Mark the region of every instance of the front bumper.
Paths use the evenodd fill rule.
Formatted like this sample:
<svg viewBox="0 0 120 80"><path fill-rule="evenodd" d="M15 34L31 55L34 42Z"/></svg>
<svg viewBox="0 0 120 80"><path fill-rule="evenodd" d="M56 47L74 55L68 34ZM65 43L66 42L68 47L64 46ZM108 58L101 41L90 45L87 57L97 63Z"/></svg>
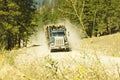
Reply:
<svg viewBox="0 0 120 80"><path fill-rule="evenodd" d="M50 46L51 49L57 49L55 50L64 49L68 49L69 47L69 45L65 45L63 46Z"/></svg>

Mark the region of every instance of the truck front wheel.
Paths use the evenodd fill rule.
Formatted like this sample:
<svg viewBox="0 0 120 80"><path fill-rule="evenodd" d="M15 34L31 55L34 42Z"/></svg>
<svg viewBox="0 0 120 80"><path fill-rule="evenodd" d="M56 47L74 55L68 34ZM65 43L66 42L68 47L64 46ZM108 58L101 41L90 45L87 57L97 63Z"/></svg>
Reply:
<svg viewBox="0 0 120 80"><path fill-rule="evenodd" d="M55 49L50 49L50 52L53 52L54 50Z"/></svg>
<svg viewBox="0 0 120 80"><path fill-rule="evenodd" d="M66 51L69 52L70 50L70 48L66 48Z"/></svg>

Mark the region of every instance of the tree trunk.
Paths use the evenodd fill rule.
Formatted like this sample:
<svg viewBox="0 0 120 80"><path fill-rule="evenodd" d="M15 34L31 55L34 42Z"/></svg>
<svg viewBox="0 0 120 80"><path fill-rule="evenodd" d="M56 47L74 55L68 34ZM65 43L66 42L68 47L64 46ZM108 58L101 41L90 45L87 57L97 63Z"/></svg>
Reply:
<svg viewBox="0 0 120 80"><path fill-rule="evenodd" d="M21 38L19 36L18 43L18 47L21 48Z"/></svg>
<svg viewBox="0 0 120 80"><path fill-rule="evenodd" d="M11 48L12 43L11 45L11 40L10 33L8 31L7 40L7 50L11 50L12 46Z"/></svg>

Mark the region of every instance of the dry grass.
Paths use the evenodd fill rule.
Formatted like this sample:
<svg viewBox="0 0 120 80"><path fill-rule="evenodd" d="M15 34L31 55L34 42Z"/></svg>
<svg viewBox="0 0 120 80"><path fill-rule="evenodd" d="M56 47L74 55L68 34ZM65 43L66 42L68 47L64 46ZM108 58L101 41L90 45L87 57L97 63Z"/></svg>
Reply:
<svg viewBox="0 0 120 80"><path fill-rule="evenodd" d="M116 57L120 56L120 41L119 43L120 39L120 33L116 33L118 34L113 34L108 36L96 37L98 38L95 37L87 39L84 39L81 43L83 44L81 44L83 48L95 50L99 52L101 53L99 54L102 54L112 56L118 56Z"/></svg>
<svg viewBox="0 0 120 80"><path fill-rule="evenodd" d="M43 59L35 59L29 63L24 64L20 65L19 64L19 63L16 64L15 62L13 63L15 56L13 57L10 56L12 55L8 55L3 57L0 59L4 59L3 61L1 60L0 62L3 62L1 63L0 64L0 80L119 80L120 78L120 77L115 75L116 74L112 74L105 70L105 67L98 61L100 60L96 60L95 63L88 66L87 64L81 64L76 63L77 65L75 69L71 69L70 65L69 67L63 66L63 68L59 66L57 61L53 60L50 56L47 56ZM8 57L12 59L7 59ZM0 55L0 56L4 56L2 55ZM11 63L12 61L12 65ZM72 64L71 65L72 67Z"/></svg>
<svg viewBox="0 0 120 80"><path fill-rule="evenodd" d="M61 64L57 61L55 60L49 55L42 58L34 58L35 55L33 54L23 52L25 51L25 49L19 50L14 50L10 52L5 51L1 51L0 58L0 80L120 80L120 70L119 65L112 66L112 64L108 65L110 66L103 65L98 55L97 51L101 51L101 54L109 55L113 55L113 53L115 53L114 56L119 56L119 54L120 46L119 48L120 33L118 33L113 35L96 38L84 39L82 42L82 48L86 48L81 50L79 54L83 55L85 57L82 57L78 58L76 62L74 60L74 64L72 64L71 60L67 59L66 55L64 58L66 57L66 61L70 61L65 63L69 63L69 65L70 66L64 66L68 64ZM87 49L92 49L92 55L96 58L94 58L93 62L89 59L92 57L90 53L88 56L88 53L91 52ZM84 63L83 62L79 63L78 62L83 60L84 61L89 61ZM20 59L19 60L17 63L16 59ZM23 54L23 56L19 56L22 54ZM63 59L62 56L60 59ZM64 54L68 54L70 53L66 53ZM74 68L71 67L75 66L74 67ZM78 52L74 53L75 54ZM74 56L77 57L79 56ZM65 60L61 60L63 61ZM20 58L17 58L18 57ZM20 63L21 62L23 63Z"/></svg>

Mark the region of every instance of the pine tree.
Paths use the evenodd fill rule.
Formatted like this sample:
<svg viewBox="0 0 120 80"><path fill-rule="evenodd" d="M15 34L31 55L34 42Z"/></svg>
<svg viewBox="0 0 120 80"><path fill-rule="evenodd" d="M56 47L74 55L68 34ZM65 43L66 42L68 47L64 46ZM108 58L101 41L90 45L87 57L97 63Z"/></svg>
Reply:
<svg viewBox="0 0 120 80"><path fill-rule="evenodd" d="M18 12L19 7L16 3L11 1L12 0L1 0L0 5L1 5L0 8L0 19L1 23L0 21L1 29L0 28L1 32L3 32L1 35L2 38L1 39L2 42L0 43L7 43L6 46L7 49L12 49L10 48L14 46L14 37L15 35L18 31L19 26L17 24L16 19L20 14L19 10Z"/></svg>
<svg viewBox="0 0 120 80"><path fill-rule="evenodd" d="M36 23L36 19L34 17L36 13L34 12L36 12L37 4L33 1L35 0L24 0L20 1L16 0L1 0L0 3L0 27L1 25L0 30L0 35L1 39L0 37L1 42L0 43L4 43L2 44L6 46L6 49L11 49L17 46L21 47L20 44L22 39L25 44L26 47L27 43L26 45L28 38L35 30Z"/></svg>

